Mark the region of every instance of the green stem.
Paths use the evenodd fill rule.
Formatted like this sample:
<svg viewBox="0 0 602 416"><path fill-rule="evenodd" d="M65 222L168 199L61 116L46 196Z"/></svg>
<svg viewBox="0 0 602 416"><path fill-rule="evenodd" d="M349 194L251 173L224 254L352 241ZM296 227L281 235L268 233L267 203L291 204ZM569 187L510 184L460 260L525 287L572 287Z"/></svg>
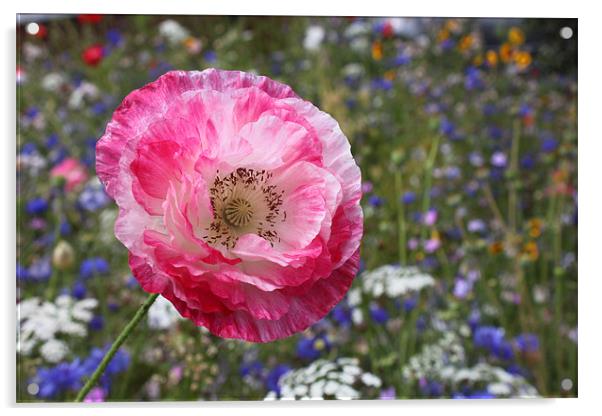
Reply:
<svg viewBox="0 0 602 416"><path fill-rule="evenodd" d="M428 158L425 165L425 175L424 190L422 202L422 213L423 215L427 212L430 207L430 195L432 184L432 175L437 154L440 140L440 136L436 135L433 141ZM423 224L421 228L421 241L423 245L427 237L426 236L428 227Z"/></svg>
<svg viewBox="0 0 602 416"><path fill-rule="evenodd" d="M126 326L117 338L91 377L79 392L74 402L82 402L91 389L94 387L102 375L107 366L117 351L147 312L150 307L159 295L160 294L151 294L138 310L130 322Z"/></svg>
<svg viewBox="0 0 602 416"><path fill-rule="evenodd" d="M512 232L516 232L517 218L517 199L518 177L518 162L519 154L520 132L520 121L516 121L514 125L511 152L510 164L509 168L507 185L509 190L508 205L508 221L509 227Z"/></svg>
<svg viewBox="0 0 602 416"><path fill-rule="evenodd" d="M407 264L406 241L406 231L405 214L404 210L403 201L396 200L396 205L397 209L398 231L398 241L399 259L400 265L404 266ZM402 188L402 181L401 170L399 167L395 176L395 193L397 196L401 196Z"/></svg>

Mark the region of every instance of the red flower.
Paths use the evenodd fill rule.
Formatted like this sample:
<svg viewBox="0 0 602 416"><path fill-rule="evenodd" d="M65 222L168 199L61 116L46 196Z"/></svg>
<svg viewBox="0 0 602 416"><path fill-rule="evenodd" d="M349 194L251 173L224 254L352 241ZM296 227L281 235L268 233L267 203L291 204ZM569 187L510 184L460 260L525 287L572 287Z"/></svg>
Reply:
<svg viewBox="0 0 602 416"><path fill-rule="evenodd" d="M87 65L92 66L96 66L100 63L103 58L104 54L104 50L103 46L99 44L95 44L86 48L82 54L82 58Z"/></svg>
<svg viewBox="0 0 602 416"><path fill-rule="evenodd" d="M389 22L385 22L385 23L382 30L382 34L384 38L391 38L394 34L394 30L392 24Z"/></svg>
<svg viewBox="0 0 602 416"><path fill-rule="evenodd" d="M80 24L98 24L103 19L103 15L99 14L79 14L77 18Z"/></svg>
<svg viewBox="0 0 602 416"><path fill-rule="evenodd" d="M39 28L37 34L36 32L35 36L40 39L44 39L47 37L48 31L45 25L41 24L39 24Z"/></svg>

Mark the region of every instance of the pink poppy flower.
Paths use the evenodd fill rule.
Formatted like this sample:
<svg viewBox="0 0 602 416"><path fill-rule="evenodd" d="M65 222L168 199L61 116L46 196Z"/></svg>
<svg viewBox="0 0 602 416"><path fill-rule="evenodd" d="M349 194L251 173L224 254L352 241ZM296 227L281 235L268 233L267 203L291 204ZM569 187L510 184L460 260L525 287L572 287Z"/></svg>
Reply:
<svg viewBox="0 0 602 416"><path fill-rule="evenodd" d="M180 313L218 336L265 342L288 336L304 329L323 317L339 302L348 289L358 269L363 216L359 203L361 196L360 171L351 154L349 142L334 119L294 93L290 87L267 78L242 72L209 69L201 72L172 71L127 96L115 113L97 147L97 173L121 210L115 228L116 237L129 249L129 261L133 274L147 292L159 293L172 302Z"/></svg>
<svg viewBox="0 0 602 416"><path fill-rule="evenodd" d="M51 177L63 177L66 181L66 190L69 192L88 179L88 175L85 167L74 158L67 158L53 168L50 173Z"/></svg>

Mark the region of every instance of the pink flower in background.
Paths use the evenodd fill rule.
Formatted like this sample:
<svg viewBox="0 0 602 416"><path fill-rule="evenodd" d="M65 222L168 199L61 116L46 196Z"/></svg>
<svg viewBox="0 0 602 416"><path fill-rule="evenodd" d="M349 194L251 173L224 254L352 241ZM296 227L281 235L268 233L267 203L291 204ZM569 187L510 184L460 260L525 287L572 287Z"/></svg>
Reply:
<svg viewBox="0 0 602 416"><path fill-rule="evenodd" d="M105 402L106 393L104 389L100 387L95 387L87 394L84 400L84 402L89 403Z"/></svg>
<svg viewBox="0 0 602 416"><path fill-rule="evenodd" d="M51 177L63 177L66 181L66 187L67 191L71 191L79 185L83 183L89 178L85 167L74 158L67 158L52 169L50 173Z"/></svg>
<svg viewBox="0 0 602 416"><path fill-rule="evenodd" d="M97 147L97 174L121 210L115 226L116 237L128 248L131 271L146 291L161 294L173 303L180 313L218 336L265 342L288 336L306 328L327 314L345 295L358 269L362 224L360 171L352 157L349 142L334 119L294 93L291 88L268 78L241 72L210 69L202 72L169 72L154 82L128 95L116 111Z"/></svg>

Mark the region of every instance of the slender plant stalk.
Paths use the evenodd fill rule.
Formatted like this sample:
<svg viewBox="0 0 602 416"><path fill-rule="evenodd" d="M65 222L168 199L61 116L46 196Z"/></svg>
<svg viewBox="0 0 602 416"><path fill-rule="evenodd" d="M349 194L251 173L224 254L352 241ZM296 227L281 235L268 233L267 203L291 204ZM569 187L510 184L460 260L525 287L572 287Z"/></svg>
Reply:
<svg viewBox="0 0 602 416"><path fill-rule="evenodd" d="M509 171L509 175L507 183L509 192L508 201L508 221L509 227L512 233L516 232L517 218L517 203L518 177L518 162L520 145L520 121L516 120L514 124Z"/></svg>
<svg viewBox="0 0 602 416"><path fill-rule="evenodd" d="M405 266L407 263L407 251L406 243L407 237L405 217L403 202L398 200L396 204L397 211L398 229L398 241L399 259L400 265ZM400 197L402 190L402 181L401 168L399 167L396 172L395 177L395 194Z"/></svg>
<svg viewBox="0 0 602 416"><path fill-rule="evenodd" d="M425 165L425 169L424 190L422 202L422 214L424 215L428 210L430 206L430 196L432 184L432 175L434 167L435 161L438 151L440 139L440 135L436 135L433 141L428 158ZM426 240L426 235L428 230L424 223L421 228L421 241L423 245Z"/></svg>
<svg viewBox="0 0 602 416"><path fill-rule="evenodd" d="M91 389L94 387L102 375L107 366L115 354L147 312L150 307L159 295L160 294L151 294L138 310L132 319L123 330L112 345L91 377L79 392L74 402L82 402Z"/></svg>

